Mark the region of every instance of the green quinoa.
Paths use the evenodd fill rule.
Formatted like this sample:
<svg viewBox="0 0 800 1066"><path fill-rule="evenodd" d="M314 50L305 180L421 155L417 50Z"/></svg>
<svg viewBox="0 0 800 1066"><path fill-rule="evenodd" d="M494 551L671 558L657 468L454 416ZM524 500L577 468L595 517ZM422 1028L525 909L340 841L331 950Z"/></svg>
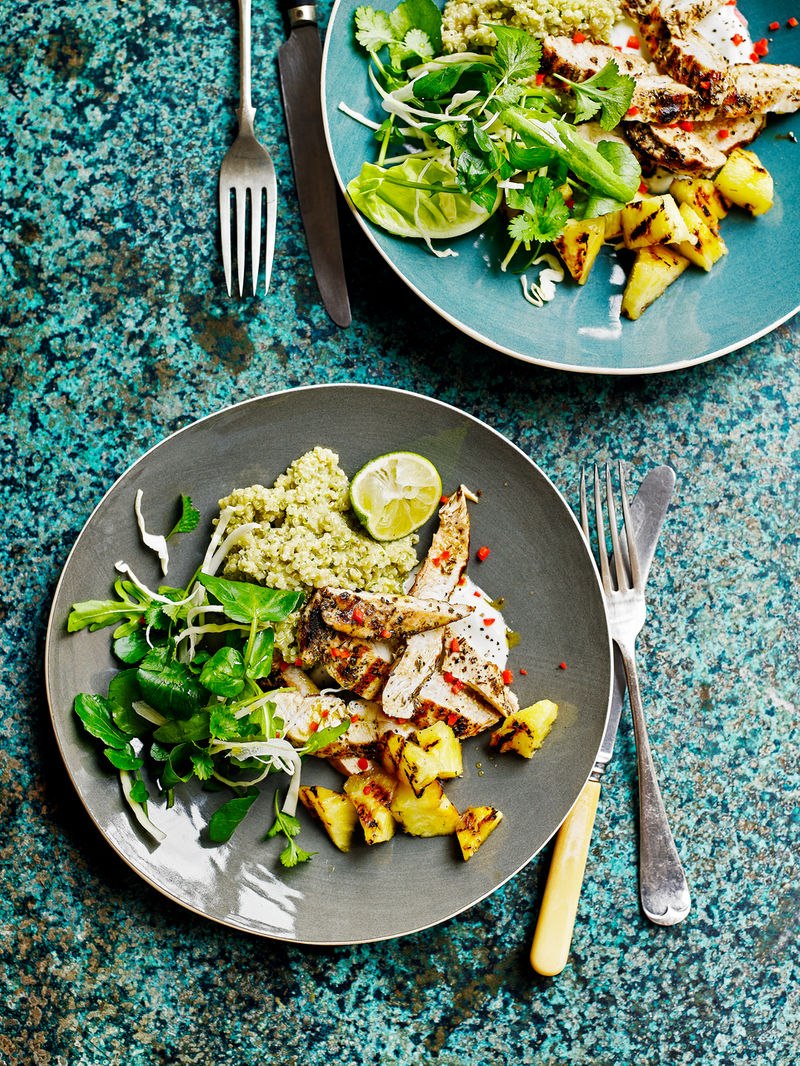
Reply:
<svg viewBox="0 0 800 1066"><path fill-rule="evenodd" d="M624 17L621 4L612 0L516 0L512 3L505 0L450 0L444 7L442 33L444 50L450 52L485 49L496 45L496 39L487 23L498 23L523 29L538 37L548 34L571 35L578 30L591 39L606 41L612 25Z"/></svg>
<svg viewBox="0 0 800 1066"><path fill-rule="evenodd" d="M417 564L416 534L385 544L374 541L363 529L349 506L349 479L340 466L336 452L317 446L292 463L270 489L259 484L236 490L219 502L220 509L232 509L228 532L246 523L256 523L258 527L231 549L222 572L229 578L251 580L272 588L309 591L326 585L379 592L402 593L404 579ZM275 645L288 662L298 656L296 636L299 610L275 627Z"/></svg>

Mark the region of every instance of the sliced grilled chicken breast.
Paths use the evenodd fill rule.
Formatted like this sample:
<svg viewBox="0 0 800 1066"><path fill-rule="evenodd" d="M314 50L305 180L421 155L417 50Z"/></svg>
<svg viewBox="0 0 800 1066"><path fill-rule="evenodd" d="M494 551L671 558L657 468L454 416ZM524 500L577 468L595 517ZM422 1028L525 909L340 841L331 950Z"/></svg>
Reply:
<svg viewBox="0 0 800 1066"><path fill-rule="evenodd" d="M630 144L642 163L645 170L659 166L674 172L704 177L714 175L725 162L728 153L736 146L750 143L763 129L765 122L763 114L732 119L716 119L710 122L694 124L692 129L686 131L679 126L662 126L631 123L625 128ZM717 135L724 129L726 136L724 140Z"/></svg>
<svg viewBox="0 0 800 1066"><path fill-rule="evenodd" d="M353 591L338 588L324 587L318 591L321 617L324 623L339 631L355 636L374 640L408 636L412 634L439 627L466 617L474 608L464 605L452 605L446 601L423 600L418 597Z"/></svg>
<svg viewBox="0 0 800 1066"><path fill-rule="evenodd" d="M453 684L445 679L438 667L421 685L415 697L414 723L420 728L441 719L451 726L456 736L462 738L474 736L496 725L502 716L476 693L465 687L455 691Z"/></svg>
<svg viewBox="0 0 800 1066"><path fill-rule="evenodd" d="M458 681L469 687L503 715L512 714L518 707L517 698L504 683L502 672L495 663L481 655L463 638L451 641L449 631L445 634L444 645L445 650L441 663L441 670L444 675L450 674Z"/></svg>

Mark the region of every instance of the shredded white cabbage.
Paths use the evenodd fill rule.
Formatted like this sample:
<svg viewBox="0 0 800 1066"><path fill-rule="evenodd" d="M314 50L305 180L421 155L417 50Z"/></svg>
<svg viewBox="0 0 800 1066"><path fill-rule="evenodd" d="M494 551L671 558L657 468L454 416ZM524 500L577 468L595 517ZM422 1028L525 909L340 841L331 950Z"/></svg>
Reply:
<svg viewBox="0 0 800 1066"><path fill-rule="evenodd" d="M141 508L141 504L144 492L140 489L136 492L134 507L138 525L143 544L158 554L163 575L167 576L169 561L169 553L166 539L163 535L152 534L147 531Z"/></svg>

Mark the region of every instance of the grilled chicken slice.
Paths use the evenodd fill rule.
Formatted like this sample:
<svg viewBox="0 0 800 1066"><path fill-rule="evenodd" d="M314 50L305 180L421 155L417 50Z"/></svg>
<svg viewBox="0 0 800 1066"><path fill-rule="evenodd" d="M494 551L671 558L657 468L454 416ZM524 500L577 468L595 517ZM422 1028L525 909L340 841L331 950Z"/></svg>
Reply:
<svg viewBox="0 0 800 1066"><path fill-rule="evenodd" d="M383 642L370 642L338 632L323 621L321 612L322 596L318 589L304 607L298 632L298 641L304 666L321 665L329 676L339 685L367 699L372 699L378 694L391 668L394 652L390 646Z"/></svg>
<svg viewBox="0 0 800 1066"><path fill-rule="evenodd" d="M502 672L496 664L478 653L464 638L460 637L453 642L448 631L445 636L444 644L445 652L441 662L442 675L451 675L480 696L503 715L508 715L518 709L518 702L516 697L504 683Z"/></svg>
<svg viewBox="0 0 800 1066"><path fill-rule="evenodd" d="M339 588L325 587L318 591L320 612L323 622L334 629L354 636L374 640L408 636L457 621L472 612L475 608L465 605L452 605L445 601L422 600L418 597L353 591Z"/></svg>
<svg viewBox="0 0 800 1066"><path fill-rule="evenodd" d="M441 719L451 726L456 736L460 738L472 737L496 725L502 716L488 703L477 694L466 687L454 691L454 684L445 679L438 667L420 686L415 699L414 723L419 729Z"/></svg>
<svg viewBox="0 0 800 1066"><path fill-rule="evenodd" d="M717 115L735 115L760 114L769 112L781 114L796 112L800 107L800 67L784 64L759 64L736 64L731 67L732 94L717 111Z"/></svg>
<svg viewBox="0 0 800 1066"><path fill-rule="evenodd" d="M659 72L656 66L639 56L622 54L611 46L587 41L576 43L572 38L563 36L548 36L543 39L542 52L542 71L564 77L575 82L581 82L593 76L610 61L614 61L620 73L634 77L636 82L630 107L637 109L637 120L645 122L670 123L681 117L691 116L701 104L695 92L690 88Z"/></svg>
<svg viewBox="0 0 800 1066"><path fill-rule="evenodd" d="M410 590L410 594L425 599L448 600L465 569L469 558L469 517L467 509L467 490L462 486L439 509L440 524L433 536L431 546ZM432 672L441 653L442 645L442 630L429 630L411 636L394 661L381 695L384 712L389 716L403 719L410 718L414 712L414 693Z"/></svg>
<svg viewBox="0 0 800 1066"><path fill-rule="evenodd" d="M747 117L718 119L704 123L695 123L691 130L685 130L677 126L661 126L630 123L626 128L627 138L645 170L651 170L658 166L673 172L703 177L711 177L723 166L729 153L735 146L748 144L762 131L766 120L762 114ZM722 141L717 135L724 128L727 137Z"/></svg>

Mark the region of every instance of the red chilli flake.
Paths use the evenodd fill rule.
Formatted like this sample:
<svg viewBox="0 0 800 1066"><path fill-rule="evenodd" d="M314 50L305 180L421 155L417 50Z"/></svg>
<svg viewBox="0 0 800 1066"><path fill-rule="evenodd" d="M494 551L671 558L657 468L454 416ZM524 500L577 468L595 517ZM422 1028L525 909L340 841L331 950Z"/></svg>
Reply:
<svg viewBox="0 0 800 1066"><path fill-rule="evenodd" d="M760 56L754 51L749 56L750 60L754 63L758 63L760 59Z"/></svg>
<svg viewBox="0 0 800 1066"><path fill-rule="evenodd" d="M559 665L559 668L563 670L566 670L566 664L565 662L561 662Z"/></svg>
<svg viewBox="0 0 800 1066"><path fill-rule="evenodd" d="M383 628L380 633L380 634L383 639L389 639L392 635L390 630Z"/></svg>
<svg viewBox="0 0 800 1066"><path fill-rule="evenodd" d="M536 83L537 85L541 85L543 83L545 75L540 73L536 75Z"/></svg>
<svg viewBox="0 0 800 1066"><path fill-rule="evenodd" d="M721 129L717 131L717 138L721 140L727 139L730 133L730 131L726 129Z"/></svg>
<svg viewBox="0 0 800 1066"><path fill-rule="evenodd" d="M312 733L317 731L319 727L319 722L315 721L311 721L309 728Z"/></svg>
<svg viewBox="0 0 800 1066"><path fill-rule="evenodd" d="M442 675L446 683L451 684L455 681L455 677L451 672L445 671Z"/></svg>
<svg viewBox="0 0 800 1066"><path fill-rule="evenodd" d="M769 24L768 29L771 31L777 31L780 27L780 22L774 21Z"/></svg>
<svg viewBox="0 0 800 1066"><path fill-rule="evenodd" d="M648 191L646 183L642 180L640 183L639 190L637 190L641 193L645 193Z"/></svg>
<svg viewBox="0 0 800 1066"><path fill-rule="evenodd" d="M496 617L484 617L483 622L484 626L488 626L492 625L496 621Z"/></svg>
<svg viewBox="0 0 800 1066"><path fill-rule="evenodd" d="M440 499L440 503L442 504L446 504L448 502L449 498L448 496L444 495L442 495Z"/></svg>
<svg viewBox="0 0 800 1066"><path fill-rule="evenodd" d="M798 20L794 17L790 17L786 25L791 28L796 28L798 25Z"/></svg>
<svg viewBox="0 0 800 1066"><path fill-rule="evenodd" d="M768 42L766 38L763 38L754 44L754 52L758 55L762 57L766 56L768 53Z"/></svg>
<svg viewBox="0 0 800 1066"><path fill-rule="evenodd" d="M706 90L710 88L710 81L702 81L699 83L700 87Z"/></svg>
<svg viewBox="0 0 800 1066"><path fill-rule="evenodd" d="M586 41L586 35L579 31L576 31L573 35L572 39L573 43L578 44L582 43Z"/></svg>
<svg viewBox="0 0 800 1066"><path fill-rule="evenodd" d="M461 691L464 686L464 682L459 679L455 679L451 687L451 691L455 694Z"/></svg>
<svg viewBox="0 0 800 1066"><path fill-rule="evenodd" d="M466 578L463 574L459 577L458 581L458 585L463 587L466 583Z"/></svg>
<svg viewBox="0 0 800 1066"><path fill-rule="evenodd" d="M297 667L301 667L302 665L302 659L301 657L297 657L294 661L294 665Z"/></svg>
<svg viewBox="0 0 800 1066"><path fill-rule="evenodd" d="M502 672L502 677L504 684L509 685L513 682L513 672L509 669L507 669Z"/></svg>
<svg viewBox="0 0 800 1066"><path fill-rule="evenodd" d="M737 46L743 43L744 37L738 33L733 35L731 39L733 44Z"/></svg>
<svg viewBox="0 0 800 1066"><path fill-rule="evenodd" d="M354 714L350 716L350 723L353 724L357 723L360 717L356 714Z"/></svg>
<svg viewBox="0 0 800 1066"><path fill-rule="evenodd" d="M431 559L432 564L436 567L439 567L441 564L441 558L440 556L436 556Z"/></svg>
<svg viewBox="0 0 800 1066"><path fill-rule="evenodd" d="M684 120L679 123L679 128L686 132L691 132L693 129L693 122L689 120Z"/></svg>
<svg viewBox="0 0 800 1066"><path fill-rule="evenodd" d="M628 109L627 114L632 117L634 117L639 114L639 108L634 105Z"/></svg>
<svg viewBox="0 0 800 1066"><path fill-rule="evenodd" d="M367 759L361 756L357 761L357 765L359 769L363 771L367 769L369 764Z"/></svg>
<svg viewBox="0 0 800 1066"><path fill-rule="evenodd" d="M455 725L458 721L458 714L452 713L447 716L446 723L451 727Z"/></svg>
<svg viewBox="0 0 800 1066"><path fill-rule="evenodd" d="M639 39L635 36L630 36L627 41L627 47L630 49L640 49L640 43Z"/></svg>
<svg viewBox="0 0 800 1066"><path fill-rule="evenodd" d="M485 546L481 546L477 551L476 556L479 561L483 561L487 558L490 553L489 547Z"/></svg>
<svg viewBox="0 0 800 1066"><path fill-rule="evenodd" d="M528 671L524 668L520 668L519 673L524 676L527 676Z"/></svg>
<svg viewBox="0 0 800 1066"><path fill-rule="evenodd" d="M359 624L363 624L364 620L364 615L360 608L356 607L353 611L352 616L355 623Z"/></svg>
<svg viewBox="0 0 800 1066"><path fill-rule="evenodd" d="M476 597L480 598L482 594L478 589L473 592L473 596Z"/></svg>
<svg viewBox="0 0 800 1066"><path fill-rule="evenodd" d="M449 650L453 653L458 653L460 650L460 644L458 638L453 637L450 641Z"/></svg>

